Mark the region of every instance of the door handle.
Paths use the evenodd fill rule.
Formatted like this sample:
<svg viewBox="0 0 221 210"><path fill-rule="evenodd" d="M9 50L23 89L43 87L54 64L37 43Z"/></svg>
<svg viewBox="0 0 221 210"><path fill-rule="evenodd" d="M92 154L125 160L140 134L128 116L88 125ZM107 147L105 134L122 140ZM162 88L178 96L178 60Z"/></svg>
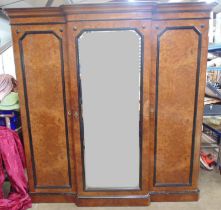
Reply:
<svg viewBox="0 0 221 210"><path fill-rule="evenodd" d="M73 112L69 111L67 112L68 116L71 116L73 114L71 113Z"/></svg>
<svg viewBox="0 0 221 210"><path fill-rule="evenodd" d="M154 108L150 108L150 112L151 114L155 113L155 112Z"/></svg>
<svg viewBox="0 0 221 210"><path fill-rule="evenodd" d="M79 114L76 110L74 113L74 118L77 119L79 118Z"/></svg>
<svg viewBox="0 0 221 210"><path fill-rule="evenodd" d="M74 116L75 119L78 119L79 117L79 115L77 111L75 111L73 116ZM67 114L70 118L72 115L72 111L69 110L67 113Z"/></svg>

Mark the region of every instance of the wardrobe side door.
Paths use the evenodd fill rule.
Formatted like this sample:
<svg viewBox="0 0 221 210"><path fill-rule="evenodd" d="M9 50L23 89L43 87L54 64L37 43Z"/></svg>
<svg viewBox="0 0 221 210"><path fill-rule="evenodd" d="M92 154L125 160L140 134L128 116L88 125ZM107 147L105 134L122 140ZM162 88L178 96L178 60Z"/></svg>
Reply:
<svg viewBox="0 0 221 210"><path fill-rule="evenodd" d="M153 32L154 36L153 45L153 54L155 58L152 63L151 107L152 111L151 118L152 118L151 125L152 130L151 135L152 173L152 178L151 187L152 191L181 191L186 192L190 190L189 195L198 196L197 183L199 168L199 153L203 107L203 103L205 84L206 58L207 54L207 44L208 20L200 21L185 21L173 22L175 21L156 22L153 26Z"/></svg>
<svg viewBox="0 0 221 210"><path fill-rule="evenodd" d="M71 192L75 191L75 186L74 182L72 153L71 128L71 120L69 114L70 107L69 102L69 86L68 71L66 63L66 59L65 32L63 26L49 26L24 26L13 28L14 49L19 89L22 119L22 128L24 135L24 140L28 169L29 184L31 193Z"/></svg>

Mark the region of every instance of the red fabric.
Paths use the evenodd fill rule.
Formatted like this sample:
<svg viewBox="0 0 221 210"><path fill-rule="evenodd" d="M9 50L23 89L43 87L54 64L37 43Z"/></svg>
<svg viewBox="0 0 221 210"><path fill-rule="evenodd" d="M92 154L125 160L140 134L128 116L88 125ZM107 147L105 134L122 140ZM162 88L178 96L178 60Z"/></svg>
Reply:
<svg viewBox="0 0 221 210"><path fill-rule="evenodd" d="M17 133L7 128L0 126L0 210L25 210L31 207L31 199L28 193L28 185L27 180L25 176L25 157L22 145L18 136ZM5 168L7 172L9 179L11 183L11 192L6 200L3 195L2 188L5 178L4 169ZM4 167L3 169L3 165L4 163Z"/></svg>

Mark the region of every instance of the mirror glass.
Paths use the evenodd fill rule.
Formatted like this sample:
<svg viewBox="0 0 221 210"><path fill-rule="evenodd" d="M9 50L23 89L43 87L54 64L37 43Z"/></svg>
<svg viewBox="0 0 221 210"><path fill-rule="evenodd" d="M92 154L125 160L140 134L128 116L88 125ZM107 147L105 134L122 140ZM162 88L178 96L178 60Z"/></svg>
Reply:
<svg viewBox="0 0 221 210"><path fill-rule="evenodd" d="M81 111L80 115L81 131L81 139L84 149L84 168L85 190L116 190L139 189L140 183L140 150L141 132L140 127L141 111L141 82L142 75L141 36L134 30L92 30L83 32L77 39L78 57L79 98Z"/></svg>

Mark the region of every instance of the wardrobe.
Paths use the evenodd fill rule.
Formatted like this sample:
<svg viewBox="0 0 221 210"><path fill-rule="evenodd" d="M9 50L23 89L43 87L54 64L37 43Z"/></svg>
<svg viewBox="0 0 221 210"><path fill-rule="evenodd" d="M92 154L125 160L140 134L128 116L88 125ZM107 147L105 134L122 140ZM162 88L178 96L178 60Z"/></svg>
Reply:
<svg viewBox="0 0 221 210"><path fill-rule="evenodd" d="M23 133L30 193L34 202L72 202L79 206L140 206L149 205L151 201L196 201L199 197L198 181L200 144L206 71L208 40L208 24L211 10L215 4L199 3L160 3L156 1L117 1L108 3L65 5L60 7L38 8L6 9L12 28L13 44L20 98Z"/></svg>

